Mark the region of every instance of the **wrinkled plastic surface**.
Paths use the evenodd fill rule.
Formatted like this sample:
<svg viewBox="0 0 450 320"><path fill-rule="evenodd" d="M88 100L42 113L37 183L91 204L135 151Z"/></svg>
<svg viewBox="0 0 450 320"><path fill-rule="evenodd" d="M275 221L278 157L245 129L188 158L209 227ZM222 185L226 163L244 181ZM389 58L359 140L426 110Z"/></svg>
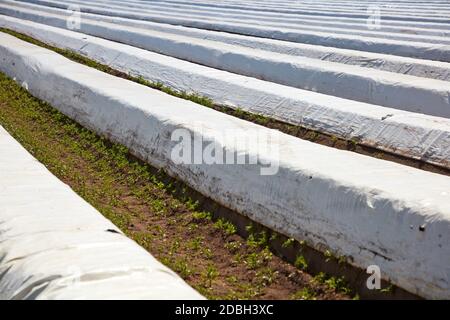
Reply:
<svg viewBox="0 0 450 320"><path fill-rule="evenodd" d="M300 56L351 65L355 65L364 67L410 75L441 80L450 80L450 63L391 55L344 49L299 43L221 32L148 21L123 18L115 16L107 16L82 12L83 19L92 19L96 21L109 22L119 25L135 27L144 29L169 33L237 45L250 48L269 51L296 56ZM407 25L408 30L412 33L420 33L430 39L429 35L445 37L450 37L450 31L440 29L436 30L423 28L417 28ZM35 8L35 12L62 13L60 9L40 6ZM367 29L367 25L361 22L351 24L347 21L343 26L352 29L352 33L357 28ZM323 25L327 22L323 16L317 20L308 20L308 24L313 22ZM130 0L119 4L129 8L137 5ZM404 30L402 26L392 26L391 30L401 34ZM156 2L148 2L144 4L140 2L138 6L147 9L147 6L155 6ZM384 21L382 30L389 30L389 25ZM118 2L111 2L102 4L111 7ZM158 4L168 9L169 3ZM37 19L37 16L29 16L28 19ZM211 15L211 11L207 11L207 15ZM302 23L301 28L307 27ZM338 24L342 27L342 22L338 22ZM15 5L21 4L15 1ZM337 32L343 30L337 28ZM259 14L258 20L262 18Z"/></svg>
<svg viewBox="0 0 450 320"><path fill-rule="evenodd" d="M7 35L0 35L1 71L25 83L32 94L48 102L75 120L109 138L125 145L137 156L183 181L198 191L223 205L288 236L304 240L311 246L320 250L328 249L338 256L346 256L350 263L362 268L378 264L384 278L388 278L395 284L413 293L429 298L450 298L450 178L406 166L316 144L283 134L269 144L279 150L279 170L275 175L261 176L262 164L244 165L175 164L171 159L172 150L178 142L170 140L173 130L182 128L201 136L205 142L213 141L228 150L258 158L264 163L273 163L277 161L276 153L256 149L254 145L244 146L229 145L222 133L231 131L240 134L241 130L258 130L266 134L268 129L162 93L72 62L52 52L21 41Z"/></svg>
<svg viewBox="0 0 450 320"><path fill-rule="evenodd" d="M240 108L244 110L266 115L291 124L304 126L331 135L347 139L356 139L362 144L445 167L450 167L450 120L387 108L334 97L290 87L207 67L92 36L28 21L0 15L0 26L14 30L31 36L46 43L74 51L129 74L142 77L148 80L161 83L179 91L199 93L210 98L216 103Z"/></svg>
<svg viewBox="0 0 450 320"><path fill-rule="evenodd" d="M214 41L157 31L125 26L84 18L80 26L80 32L112 40L214 68L294 87L362 102L435 116L450 118L450 82L416 77L351 65L347 65L300 56L295 56L255 49ZM54 26L67 27L67 13L63 10L58 14L44 13L9 5L0 5L0 13L41 21ZM412 48L414 43L406 41L404 44ZM358 50L365 50L363 45Z"/></svg>
<svg viewBox="0 0 450 320"><path fill-rule="evenodd" d="M141 10L132 10L128 7L119 9L111 8L110 3L91 3L91 1L63 1L65 2L46 0L20 0L20 2L33 3L66 9L68 5L74 4L78 5L82 12L93 13L109 16L115 16L184 26L260 37L317 45L329 46L349 49L411 57L450 62L450 47L445 43L429 43L421 41L417 38L407 38L403 40L389 39L389 33L381 33L378 37L374 36L346 34L334 28L326 27L312 29L308 28L308 23L299 23L301 27L283 24L267 24L259 25L260 17L253 19L225 19L221 17L213 18L212 12L205 16L196 16L189 12L176 14L172 11L159 9L155 11L145 12ZM428 28L428 24L440 23L449 23L450 19L446 17L420 17L420 10L406 17L396 16L389 18L389 14L383 13L383 23L389 24L389 19L408 22L401 25L414 27L423 24ZM355 16L363 21L363 28L367 31L367 21L368 15L366 6L364 14ZM323 14L320 16L338 19L337 11L333 10L327 14ZM258 8L259 3L253 1L248 7ZM385 10L388 4L384 5L381 2L380 6ZM411 36L401 31L406 36ZM446 29L441 25L441 29Z"/></svg>

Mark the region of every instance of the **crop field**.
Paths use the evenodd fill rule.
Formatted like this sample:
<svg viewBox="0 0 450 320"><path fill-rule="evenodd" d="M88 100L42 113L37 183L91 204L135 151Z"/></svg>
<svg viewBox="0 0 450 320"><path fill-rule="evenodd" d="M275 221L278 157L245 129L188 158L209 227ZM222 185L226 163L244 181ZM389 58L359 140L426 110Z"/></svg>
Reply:
<svg viewBox="0 0 450 320"><path fill-rule="evenodd" d="M0 299L349 299L450 299L450 1L385 0L219 0L0 0Z"/></svg>

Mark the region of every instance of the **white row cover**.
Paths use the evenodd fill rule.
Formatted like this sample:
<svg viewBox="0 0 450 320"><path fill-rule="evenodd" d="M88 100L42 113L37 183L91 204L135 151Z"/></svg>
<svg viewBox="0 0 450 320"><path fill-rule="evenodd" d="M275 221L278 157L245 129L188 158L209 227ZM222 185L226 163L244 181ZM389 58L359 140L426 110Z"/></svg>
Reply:
<svg viewBox="0 0 450 320"><path fill-rule="evenodd" d="M0 299L202 299L202 296L190 287L172 271L160 263L146 251L121 233L118 228L52 174L32 156L0 126Z"/></svg>
<svg viewBox="0 0 450 320"><path fill-rule="evenodd" d="M86 0L71 0L65 3L80 5L88 4L88 11L98 9L113 9L121 12L123 17L127 13L135 13L160 14L161 10L165 10L171 16L185 18L189 18L204 19L211 22L215 21L232 23L245 21L245 23L255 25L311 31L328 32L345 35L375 37L373 38L432 43L449 43L448 35L448 31L439 29L431 30L424 30L420 28L413 28L410 33L401 32L400 28L388 26L389 30L384 29L381 31L368 28L366 23L357 26L325 21L325 24L320 24L320 20L306 19L301 16L295 15L286 15L273 13L269 16L259 14L255 15L250 11L244 11L218 12L209 8L202 9L179 5L175 6L171 5L152 2L137 7L128 1L120 2L96 0L84 1ZM49 0L22 0L25 1L38 2L47 5L54 5L58 1Z"/></svg>
<svg viewBox="0 0 450 320"><path fill-rule="evenodd" d="M398 26L388 27L389 31L384 28L382 31L372 30L367 27L367 23L360 24L356 26L333 22L324 23L320 24L321 20L306 19L298 16L286 15L273 13L269 16L259 14L255 15L251 11L232 11L218 12L209 8L201 9L185 5L178 5L174 6L166 3L162 4L153 2L148 2L144 5L140 4L138 5L125 1L120 2L97 0L83 1L85 0L72 0L62 3L57 1L39 0L23 0L23 1L53 6L55 5L60 8L66 8L67 4L78 5L88 5L87 11L99 9L114 9L121 13L120 15L125 17L125 13L142 13L159 14L163 10L172 16L185 18L187 17L191 18L204 19L208 21L232 22L240 22L244 21L253 25L269 26L282 28L287 27L292 29L327 32L333 32L337 34L365 36L386 39L423 42L432 43L449 43L450 41L447 37L450 32L438 29L433 30L429 30L413 27L409 33L403 33ZM81 7L83 11L87 9Z"/></svg>
<svg viewBox="0 0 450 320"><path fill-rule="evenodd" d="M216 103L240 108L248 111L266 115L285 122L310 128L328 134L348 139L358 139L362 144L445 167L450 167L450 120L407 112L333 97L276 84L215 69L151 52L141 49L63 29L0 15L0 27L8 28L61 48L69 49L129 74L143 77L148 80L161 83L179 91L199 93L210 98Z"/></svg>
<svg viewBox="0 0 450 320"><path fill-rule="evenodd" d="M282 2L274 1L270 2L257 0L245 1L217 1L211 0L207 1L189 0L172 0L166 1L156 0L151 3L161 3L168 7L182 6L187 7L189 6L207 10L240 11L252 11L260 13L290 14L301 15L333 17L337 18L342 17L349 19L368 18L370 14L367 9L372 5L376 5L380 7L387 23L394 21L447 21L449 16L445 14L449 9L448 2L443 1L439 2L425 1L417 4L415 1L368 1L354 0L345 2L333 1L305 1L294 0ZM146 1L138 1L122 0L119 2L146 3Z"/></svg>
<svg viewBox="0 0 450 320"><path fill-rule="evenodd" d="M224 0L220 1L178 0L155 0L150 3L163 4L169 7L183 7L222 11L248 11L263 14L284 14L277 11L277 9L285 10L290 14L294 13L299 14L290 10L308 9L307 13L311 15L320 12L353 12L368 15L367 9L369 5L376 4L382 7L384 13L411 15L411 19L418 17L447 17L444 13L450 11L450 7L448 2L442 1L433 3L432 1L423 1L420 3L413 1L401 2L403 1L364 1L360 0L342 1L311 0L271 1L264 0L240 1L232 1ZM122 3L129 3L143 5L149 4L149 1L123 0L113 0L111 1ZM235 8L240 5L243 9Z"/></svg>
<svg viewBox="0 0 450 320"><path fill-rule="evenodd" d="M1 70L25 85L32 94L48 102L75 120L115 141L126 145L134 154L158 168L164 168L168 173L221 204L273 229L296 239L306 240L309 245L320 250L329 249L337 255L345 255L351 264L364 268L370 265L379 265L384 278L413 293L429 298L450 298L450 177L444 176L349 152L322 146L265 128L131 82L118 78L70 61L52 52L19 40L9 35L0 35ZM246 155L259 160L258 164L208 164L201 161L197 164L176 164L173 160L173 151L180 146L179 140L172 140L176 128L191 134L184 142L186 147L193 138L195 145L201 136L204 143L214 142L218 151L221 147L228 153ZM243 130L273 137L264 149L253 144L231 144L230 137L244 138ZM278 162L279 166L274 175L261 175L262 170Z"/></svg>
<svg viewBox="0 0 450 320"><path fill-rule="evenodd" d="M113 16L171 24L204 29L228 32L233 33L316 45L320 45L372 52L450 62L450 50L444 39L435 39L437 43L422 42L420 36L412 37L405 36L403 40L396 39L398 35L391 39L388 33L381 33L377 37L365 35L356 35L343 33L333 28L325 28L309 30L308 26L299 28L296 24L284 26L276 25L255 25L256 20L246 22L247 19L227 20L221 18L213 19L208 17L194 16L192 14L178 15L170 12L158 10L154 12L145 13L141 10L117 9L110 9L108 5L102 7L88 2L66 1L62 3L58 1L46 0L24 0L15 2L33 3L65 9L71 4L76 4L82 12L102 14L108 16ZM432 22L439 21L440 28L446 29L445 23L449 23L450 19L440 18L426 18L421 21ZM360 18L367 18L366 15ZM39 8L34 6L35 10Z"/></svg>
<svg viewBox="0 0 450 320"><path fill-rule="evenodd" d="M214 68L290 86L339 97L403 110L436 116L450 118L450 82L421 78L355 66L342 64L297 56L288 55L247 48L235 45L161 32L117 25L93 20L84 19L80 25L80 32L116 41ZM67 27L67 16L63 14L54 14L38 12L7 5L0 5L0 13L33 20L58 27Z"/></svg>
<svg viewBox="0 0 450 320"><path fill-rule="evenodd" d="M434 42L436 37L444 41L449 32L445 25L441 23L422 23L414 21L410 22L383 20L382 30L370 29L367 24L368 18L355 19L332 17L320 15L285 14L274 12L262 12L253 10L261 7L258 5L251 9L239 10L235 9L231 10L208 7L189 5L185 3L181 4L176 4L152 2L140 2L137 4L131 1L108 1L97 0L88 2L104 9L107 2L107 8L117 8L129 10L140 10L140 12L158 12L155 7L168 13L175 7L177 11L188 12L191 14L196 14L200 13L203 18L209 18L218 12L222 22L227 17L240 17L240 22L246 22L250 19L252 25L259 24L264 25L266 20L276 20L277 24L273 23L269 25L276 25L281 28L287 26L298 29L307 28L318 27L323 30L323 27L327 27L326 31L330 32L333 31L337 33L343 32L348 34L349 30L357 31L361 29L373 36L377 36L383 38L391 36L400 35L414 39L427 42ZM54 6L55 2L40 3ZM279 21L289 23L280 26ZM55 7L64 7L57 3ZM422 36L432 36L431 39ZM409 30L405 34L405 28ZM414 38L415 34L420 37ZM190 10L195 7L195 10Z"/></svg>
<svg viewBox="0 0 450 320"><path fill-rule="evenodd" d="M185 36L237 45L249 48L256 49L297 56L302 56L324 61L337 62L343 64L353 65L386 71L440 80L445 80L450 81L450 64L443 62L417 59L386 54L382 54L352 50L298 43L233 34L200 29L146 21L84 13L82 17L96 21L109 22L118 25L128 26ZM24 8L36 8L35 12L41 11L60 14L65 12L60 9L45 7L27 6L26 4ZM415 33L414 28L407 28ZM9 1L10 4L19 4ZM424 29L419 32L429 31ZM27 20L33 18L27 16ZM319 22L323 25L323 20ZM129 1L126 5L130 6ZM403 31L404 27L399 29ZM450 36L450 30L447 35Z"/></svg>

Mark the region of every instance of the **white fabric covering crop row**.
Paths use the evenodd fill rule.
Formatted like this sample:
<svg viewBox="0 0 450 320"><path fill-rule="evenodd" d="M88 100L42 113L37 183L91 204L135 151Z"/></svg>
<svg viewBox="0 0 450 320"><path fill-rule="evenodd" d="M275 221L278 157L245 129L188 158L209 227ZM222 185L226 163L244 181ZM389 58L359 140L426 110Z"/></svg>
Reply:
<svg viewBox="0 0 450 320"><path fill-rule="evenodd" d="M450 80L450 64L443 62L410 58L391 55L352 50L290 42L214 31L186 27L140 20L135 20L111 16L83 13L82 18L92 19L96 21L109 22L119 25L128 26L180 35L238 45L245 47L296 56L304 56L309 58L318 59L325 61L337 62L343 64L354 65L403 74L448 81ZM67 13L60 9L48 7L33 6L22 4L26 8L33 8L35 13L39 11L50 13ZM10 1L4 3L19 5L20 3ZM421 33L429 30L427 29L421 29ZM412 29L416 32L413 27L408 27L408 31ZM26 19L33 19L32 15ZM404 30L403 26L398 30ZM319 23L323 24L322 19ZM447 35L450 36L450 30Z"/></svg>
<svg viewBox="0 0 450 320"><path fill-rule="evenodd" d="M270 2L257 0L241 1L231 1L223 0L219 2L212 0L207 1L191 0L155 0L150 3L164 4L168 8L180 6L187 7L194 7L197 9L224 11L237 11L252 12L262 14L272 13L281 15L286 14L305 15L321 17L332 17L336 19L360 19L367 18L370 14L367 9L371 5L377 5L382 8L386 23L409 21L413 22L426 20L433 21L449 20L446 14L449 9L448 2L443 1L439 2L425 1L418 3L414 1L373 1L355 0L342 2L334 0L332 1L316 1L294 0L281 2L277 1ZM116 2L138 3L148 5L149 1L119 0L112 0Z"/></svg>
<svg viewBox="0 0 450 320"><path fill-rule="evenodd" d="M80 32L112 40L214 68L261 79L293 87L382 106L441 117L450 118L450 82L411 76L338 63L247 48L241 46L161 32L119 25L86 19L80 25ZM47 24L59 27L67 27L67 17L63 14L52 14L42 13L7 5L0 5L0 13L27 19L42 20Z"/></svg>
<svg viewBox="0 0 450 320"><path fill-rule="evenodd" d="M8 28L61 48L69 49L129 74L142 77L153 82L159 82L174 89L191 93L199 93L210 98L216 103L240 108L248 111L266 115L291 124L300 125L328 134L347 139L357 139L362 144L445 167L450 167L450 120L407 112L333 97L276 84L215 69L151 52L145 50L71 31L0 15L0 27Z"/></svg>
<svg viewBox="0 0 450 320"><path fill-rule="evenodd" d="M83 125L127 146L134 154L183 181L206 196L271 228L294 238L306 240L309 245L320 250L329 249L337 255L345 255L350 263L362 268L375 264L381 268L382 276L408 291L429 298L450 298L450 178L390 162L323 146L282 134L269 142L269 150L278 149L279 158L267 149L261 150L252 145L245 146L228 144L230 136L224 136L223 132L241 134L243 130L275 134L271 130L162 93L72 62L52 52L19 40L9 35L0 35L1 71L25 84L32 94L46 101ZM249 155L260 160L259 164L175 164L172 160L172 151L179 141L172 141L171 137L175 129L183 129L203 138L203 142L213 142L230 152ZM279 160L279 168L275 175L260 175L264 163L274 163Z"/></svg>
<svg viewBox="0 0 450 320"><path fill-rule="evenodd" d="M108 4L102 7L88 1L67 1L63 2L50 0L21 0L16 2L40 4L46 6L67 9L69 5L76 4L83 12L141 20L150 21L225 32L310 44L328 46L387 54L450 62L450 48L444 43L432 43L420 41L420 37L415 38L407 37L403 40L389 39L389 33L383 33L376 37L364 35L354 35L350 33L340 33L338 28L323 28L309 29L307 22L305 28L299 28L294 25L258 25L257 19L248 22L244 19L225 20L221 18L213 19L209 17L195 16L191 14L174 14L168 10L151 12L146 13L141 10L117 9L110 8ZM435 22L439 22L439 27L445 29L445 23L450 22L449 18L425 18L413 20L413 26L417 26L420 21L426 22L425 25ZM358 17L365 19L367 15ZM331 13L331 17L336 16ZM389 16L385 15L385 19Z"/></svg>
<svg viewBox="0 0 450 320"><path fill-rule="evenodd" d="M251 9L247 10L218 11L210 8L201 8L184 5L171 5L167 3L163 3L149 2L144 5L137 6L129 1L122 2L112 1L106 3L102 0L71 0L64 3L75 5L83 5L88 4L88 10L82 7L82 10L95 12L96 9L112 9L119 11L120 15L126 17L126 13L141 13L160 14L162 9L166 12L166 16L169 15L177 17L201 19L208 21L212 21L241 23L243 22L254 25L275 27L311 31L332 32L337 34L372 37L376 38L431 43L450 43L448 38L449 32L444 29L426 30L423 28L411 28L409 33L401 32L400 28L388 25L381 30L372 30L367 27L367 23L355 25L356 24L330 23L321 19L313 19L296 14L294 15L284 15L279 13L263 14L254 14ZM61 2L44 0L31 0L33 2L50 6L56 5L61 8ZM28 2L30 0L22 0Z"/></svg>

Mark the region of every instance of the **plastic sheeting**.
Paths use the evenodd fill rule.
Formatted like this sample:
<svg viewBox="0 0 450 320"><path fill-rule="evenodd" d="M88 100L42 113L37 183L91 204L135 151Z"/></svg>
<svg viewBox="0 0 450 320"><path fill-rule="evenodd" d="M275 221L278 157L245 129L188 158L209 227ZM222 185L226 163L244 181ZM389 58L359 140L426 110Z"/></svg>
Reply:
<svg viewBox="0 0 450 320"><path fill-rule="evenodd" d="M256 15L250 10L215 11L208 8L202 9L185 6L180 7L171 5L166 3L159 3L151 2L135 8L136 5L127 1L121 3L113 1L106 2L102 0L72 0L64 2L67 4L76 5L82 5L82 11L93 12L103 9L112 9L108 13L113 16L132 17L132 13L145 14L160 15L161 10L165 10L167 16L180 17L186 19L203 19L203 21L213 21L239 23L245 22L247 24L265 26L285 27L298 30L329 32L346 35L373 37L375 38L430 43L450 43L450 40L445 38L450 34L441 30L435 30L426 32L421 30L417 33L417 28L412 28L410 33L400 32L399 28L387 30L383 27L382 31L368 28L366 23L365 28L349 26L343 29L342 24L329 24L323 23L321 26L317 21L309 19L298 19L297 15L293 16L285 15L278 16ZM65 9L59 1L37 0L22 0L28 2L42 4L48 6L54 6Z"/></svg>
<svg viewBox="0 0 450 320"><path fill-rule="evenodd" d="M254 11L260 13L290 14L303 15L318 16L318 18L349 19L355 20L360 19L366 19L370 14L367 9L369 5L375 4L381 7L385 16L386 24L397 22L412 22L429 21L432 23L448 20L448 16L439 9L448 10L448 4L441 1L419 1L415 0L397 1L393 0L377 1L354 0L344 1L305 1L291 0L279 2L280 1L265 1L262 3L257 0L239 1L223 1L219 2L212 0L208 1L190 0L156 0L155 2L164 3L168 8L168 5L194 5L198 8L204 8L208 10L237 10ZM126 0L126 2L139 3L139 1L134 1Z"/></svg>
<svg viewBox="0 0 450 320"><path fill-rule="evenodd" d="M213 31L139 20L135 20L123 18L82 13L83 18L89 18L97 21L110 22L119 25L129 26L187 36L203 39L238 45L250 48L269 51L296 56L300 56L351 65L354 65L392 72L441 80L450 80L450 64L443 62L417 59L405 57L352 50L290 42ZM38 7L39 11L54 13L63 13L60 9L44 7ZM407 28L413 32L434 32L433 30L425 29L416 30L412 27ZM398 32L403 30L400 26ZM448 34L443 29L444 35ZM320 24L325 23L321 19ZM131 5L128 0L127 6ZM385 24L382 28L386 29Z"/></svg>
<svg viewBox="0 0 450 320"><path fill-rule="evenodd" d="M107 6L102 8L85 1L83 5L73 1L66 1L62 3L57 1L41 0L22 0L19 2L28 2L67 9L68 4L77 4L82 12L95 13L110 16L115 16L164 23L211 30L222 31L253 36L317 45L329 46L342 48L403 56L450 62L450 48L444 44L420 42L418 37L416 41L406 40L398 40L384 39L389 37L389 33L381 34L379 38L373 37L339 33L337 29L331 28L320 30L305 30L288 26L254 25L254 20L247 23L243 19L234 21L226 21L222 18L214 19L207 17L193 17L192 14L176 15L166 10L163 14L159 12L153 13L147 13L140 11L132 11L125 9L111 9ZM433 23L439 22L442 28L442 23L449 23L450 19L436 17L411 20L417 22L412 26L417 26L418 21ZM398 17L398 21L409 20ZM368 15L366 14L360 18L367 19ZM331 17L337 18L335 14L330 13ZM384 19L388 19L388 15L383 15Z"/></svg>
<svg viewBox="0 0 450 320"><path fill-rule="evenodd" d="M51 174L47 169L29 154L0 125L0 299L203 299L203 297L190 287L172 271L160 263L146 251L121 233L116 226L109 221L68 187Z"/></svg>
<svg viewBox="0 0 450 320"><path fill-rule="evenodd" d="M134 154L183 181L206 196L277 231L297 239L305 240L311 246L320 250L329 249L339 256L345 255L349 262L361 268L378 264L384 278L413 293L429 298L450 298L450 178L397 164L319 145L279 133L276 140L270 141L268 149L260 150L254 145L229 145L228 140L233 133L241 137L243 130L255 130L266 135L274 131L162 93L72 62L52 52L21 41L11 36L0 35L1 70L27 85L32 94L48 102L82 124L128 147ZM236 154L246 154L261 161L256 164L233 165L209 164L176 164L171 160L172 151L179 141L172 141L171 136L175 129L183 129ZM275 175L260 175L264 164L278 162L279 168Z"/></svg>
<svg viewBox="0 0 450 320"><path fill-rule="evenodd" d="M80 32L109 39L211 67L294 87L344 98L403 110L450 118L450 82L414 77L350 65L345 65L303 57L298 57L242 47L219 42L130 27L119 26L114 24L85 19L80 25ZM46 24L62 27L67 27L67 16L63 14L40 14L33 11L24 9L16 10L14 6L0 5L0 12L26 18L33 17L44 20Z"/></svg>
<svg viewBox="0 0 450 320"><path fill-rule="evenodd" d="M446 167L450 167L450 120L417 114L346 100L276 84L203 66L125 45L71 31L0 15L0 26L14 30L31 36L46 43L74 51L129 74L143 77L148 80L161 83L179 91L199 93L210 98L216 103L240 108L248 111L266 115L285 122L310 128L331 135L348 139L357 139L361 144Z"/></svg>

